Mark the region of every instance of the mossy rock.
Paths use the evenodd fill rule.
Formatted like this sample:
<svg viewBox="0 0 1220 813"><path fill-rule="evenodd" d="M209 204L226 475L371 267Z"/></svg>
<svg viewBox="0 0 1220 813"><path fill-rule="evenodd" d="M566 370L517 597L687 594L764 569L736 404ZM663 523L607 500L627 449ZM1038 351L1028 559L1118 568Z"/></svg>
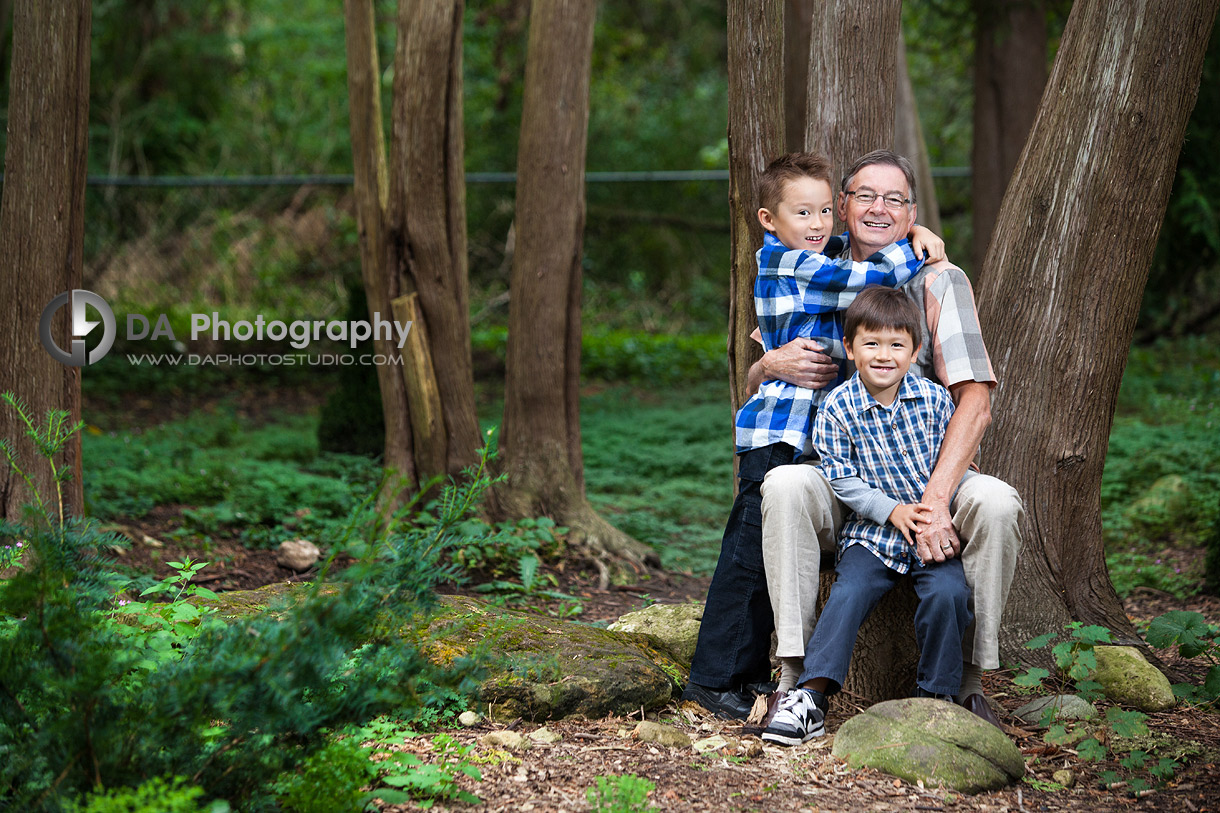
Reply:
<svg viewBox="0 0 1220 813"><path fill-rule="evenodd" d="M573 717L597 718L664 707L687 678L687 668L656 647L645 635L613 631L503 608L467 597L441 595L432 611L415 616L406 626L380 623L368 632L370 638L408 641L436 664L449 667L467 658L476 658L484 672L476 700L497 719L523 718L535 721ZM199 600L200 605L215 607L224 620L238 620L300 599L313 587L301 584L275 584L254 590L223 593L214 600ZM323 584L322 595L333 595L340 588Z"/></svg>
<svg viewBox="0 0 1220 813"><path fill-rule="evenodd" d="M689 603L685 604L655 604L624 615L608 627L615 631L643 634L658 648L670 654L674 659L688 668L693 658L704 610L704 604Z"/></svg>
<svg viewBox="0 0 1220 813"><path fill-rule="evenodd" d="M918 782L950 788L966 794L999 789L1024 775L1025 765L1019 750L1002 732L955 704L924 698L908 698L878 703L844 723L836 734L832 752L854 768L870 767L914 783Z"/></svg>
<svg viewBox="0 0 1220 813"><path fill-rule="evenodd" d="M462 658L478 656L488 673L479 687L479 703L490 706L491 716L500 719L523 718L535 721L573 717L597 718L659 708L670 701L676 687L686 681L686 670L667 654L655 648L645 636L602 629L498 607L468 597L441 596L441 605L417 640L422 652L433 662L447 666Z"/></svg>
<svg viewBox="0 0 1220 813"><path fill-rule="evenodd" d="M1094 650L1097 666L1093 679L1102 685L1105 695L1115 702L1147 712L1161 711L1173 707L1177 702L1169 682L1163 673L1149 663L1137 648L1122 646L1096 646Z"/></svg>

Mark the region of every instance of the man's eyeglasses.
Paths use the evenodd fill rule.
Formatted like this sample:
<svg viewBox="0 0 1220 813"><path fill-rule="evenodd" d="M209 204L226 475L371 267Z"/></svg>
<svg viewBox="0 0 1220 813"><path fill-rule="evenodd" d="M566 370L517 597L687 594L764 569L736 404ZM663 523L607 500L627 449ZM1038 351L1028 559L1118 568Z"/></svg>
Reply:
<svg viewBox="0 0 1220 813"><path fill-rule="evenodd" d="M887 208L897 210L910 203L912 201L895 194L880 196L871 191L849 191L844 194L854 197L855 201L864 206L871 206L879 196Z"/></svg>

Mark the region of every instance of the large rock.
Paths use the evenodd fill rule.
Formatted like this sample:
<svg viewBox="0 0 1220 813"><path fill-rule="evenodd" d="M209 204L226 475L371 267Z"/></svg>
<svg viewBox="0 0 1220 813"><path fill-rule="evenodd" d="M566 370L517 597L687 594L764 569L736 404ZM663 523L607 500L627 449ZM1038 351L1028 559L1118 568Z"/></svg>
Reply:
<svg viewBox="0 0 1220 813"><path fill-rule="evenodd" d="M490 705L492 717L502 720L521 718L538 721L568 717L598 718L660 708L670 701L676 688L687 681L687 668L656 647L646 635L621 632L506 609L467 597L440 596L433 614L417 618L404 629L376 629L376 635L398 637L413 643L431 660L446 667L465 657L476 657L484 675L475 697L481 710ZM216 599L198 602L215 608L222 619L233 620L269 610L275 614L313 589L308 586L277 584L255 590L223 593ZM333 595L339 589L328 584L317 588L324 595Z"/></svg>
<svg viewBox="0 0 1220 813"><path fill-rule="evenodd" d="M1118 703L1148 712L1165 710L1175 705L1176 700L1167 677L1148 662L1140 651L1132 647L1118 646L1098 646L1093 649L1098 663L1093 679L1101 684L1107 697Z"/></svg>
<svg viewBox="0 0 1220 813"><path fill-rule="evenodd" d="M666 654L654 648L646 637L504 609L468 597L441 596L441 606L417 641L425 655L442 666L472 655L479 656L487 672L477 694L480 706L490 706L492 716L499 719L523 718L535 721L573 717L597 718L659 708L669 702L676 687L686 681L686 670Z"/></svg>
<svg viewBox="0 0 1220 813"><path fill-rule="evenodd" d="M667 652L684 667L689 668L694 653L704 609L702 604L689 603L671 605L655 604L627 614L609 626L609 630L642 634L649 638L657 648Z"/></svg>
<svg viewBox="0 0 1220 813"><path fill-rule="evenodd" d="M1024 760L1015 745L999 730L955 704L923 698L908 698L878 703L844 723L835 735L833 754L848 761L852 768L870 767L909 781L941 786L965 793L975 793L998 789L1020 778L1025 770Z"/></svg>

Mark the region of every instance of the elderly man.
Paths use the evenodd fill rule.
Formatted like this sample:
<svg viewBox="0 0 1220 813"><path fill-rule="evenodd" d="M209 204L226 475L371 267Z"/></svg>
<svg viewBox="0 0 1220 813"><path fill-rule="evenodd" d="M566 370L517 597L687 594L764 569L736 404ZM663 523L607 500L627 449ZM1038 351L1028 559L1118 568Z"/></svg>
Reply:
<svg viewBox="0 0 1220 813"><path fill-rule="evenodd" d="M990 421L990 392L996 381L982 339L970 284L963 271L944 261L927 266L903 288L925 314L922 347L913 369L947 387L957 405L922 500L933 512L918 534L916 552L923 561L940 561L960 555L973 594L975 622L963 643L964 675L958 703L999 727L983 694L980 671L999 667L999 625L1019 554L1022 505L1016 491L1000 480L971 470L971 462ZM819 470L812 464L779 466L767 474L762 486L763 557L778 641L776 653L784 667L780 687L787 690L786 678L799 670L806 643L812 633L819 578L820 550L832 551L846 511ZM863 259L907 235L916 218L915 179L908 160L889 151L874 151L856 161L842 181L836 209L848 228L852 258ZM798 340L767 353L750 371L751 386L764 379L781 379L804 387L824 387L834 376L834 367L812 342Z"/></svg>

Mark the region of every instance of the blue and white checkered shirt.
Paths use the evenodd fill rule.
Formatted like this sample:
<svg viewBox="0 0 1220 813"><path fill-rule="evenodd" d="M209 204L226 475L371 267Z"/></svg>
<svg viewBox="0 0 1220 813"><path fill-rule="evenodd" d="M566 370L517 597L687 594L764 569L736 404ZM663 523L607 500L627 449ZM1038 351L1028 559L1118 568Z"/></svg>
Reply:
<svg viewBox="0 0 1220 813"><path fill-rule="evenodd" d="M777 380L767 380L737 412L735 437L737 453L782 442L793 446L801 457L811 452L810 432L812 418L819 402L845 379L847 361L842 343L842 314L858 293L871 284L900 287L920 269L923 259L915 257L907 240L896 242L862 262L851 260L845 235L829 239L826 254L789 249L769 232L757 254L758 274L755 285L755 302L764 349L769 351L801 336L818 342L839 367L837 378L823 389L813 390ZM841 252L843 256L836 261L832 256Z"/></svg>
<svg viewBox="0 0 1220 813"><path fill-rule="evenodd" d="M815 418L813 443L820 456L819 466L838 496L854 510L843 526L838 543L839 555L851 545L866 545L887 567L904 574L919 560L898 529L887 521L896 505L919 502L934 467L954 408L949 392L937 383L907 372L891 405L887 409L872 397L857 374L826 398Z"/></svg>

